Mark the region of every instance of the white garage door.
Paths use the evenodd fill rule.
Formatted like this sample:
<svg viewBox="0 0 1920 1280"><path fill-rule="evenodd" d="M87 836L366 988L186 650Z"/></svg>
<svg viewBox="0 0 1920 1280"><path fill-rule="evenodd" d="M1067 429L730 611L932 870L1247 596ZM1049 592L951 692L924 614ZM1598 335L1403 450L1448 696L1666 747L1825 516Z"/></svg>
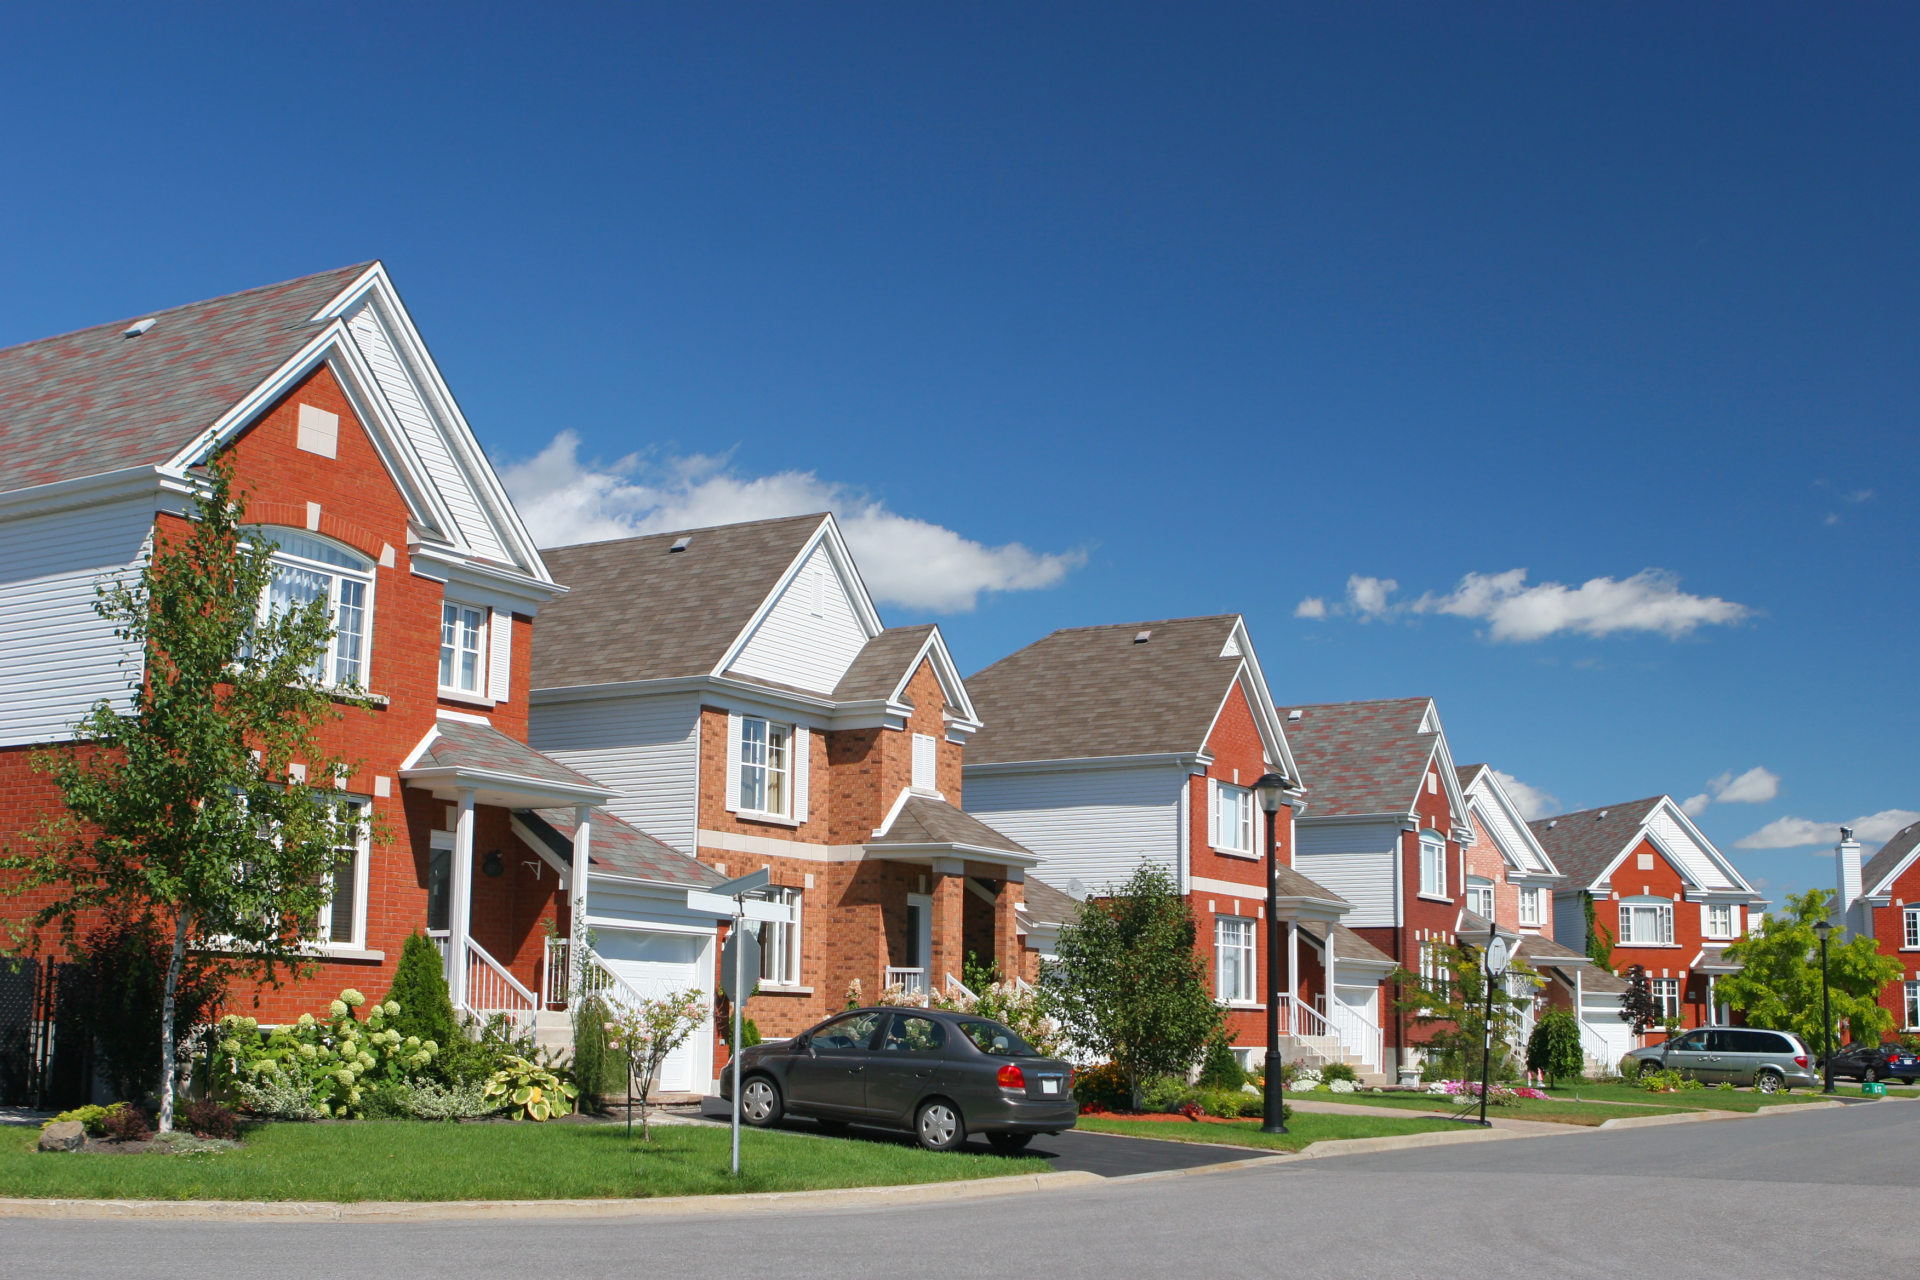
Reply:
<svg viewBox="0 0 1920 1280"><path fill-rule="evenodd" d="M688 935L602 928L597 931L596 949L607 966L639 995L652 998L690 989L707 990L711 984L701 980L699 961L706 938ZM664 1093L703 1092L706 1083L695 1083L696 1048L703 1033L698 1031L664 1061L656 1088Z"/></svg>

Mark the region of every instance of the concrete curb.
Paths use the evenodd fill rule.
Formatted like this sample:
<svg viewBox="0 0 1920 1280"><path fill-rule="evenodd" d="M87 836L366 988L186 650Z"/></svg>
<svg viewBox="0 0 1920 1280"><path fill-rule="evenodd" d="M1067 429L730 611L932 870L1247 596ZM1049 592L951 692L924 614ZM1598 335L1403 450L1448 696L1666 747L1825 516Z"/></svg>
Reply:
<svg viewBox="0 0 1920 1280"><path fill-rule="evenodd" d="M1077 1171L946 1182L813 1191L725 1194L634 1200L505 1200L442 1202L169 1201L0 1198L0 1219L155 1220L213 1220L255 1222L405 1222L521 1218L621 1219L676 1215L780 1212L803 1209L841 1209L883 1204L921 1204L993 1198L1006 1195L1070 1190L1111 1181L1092 1173Z"/></svg>

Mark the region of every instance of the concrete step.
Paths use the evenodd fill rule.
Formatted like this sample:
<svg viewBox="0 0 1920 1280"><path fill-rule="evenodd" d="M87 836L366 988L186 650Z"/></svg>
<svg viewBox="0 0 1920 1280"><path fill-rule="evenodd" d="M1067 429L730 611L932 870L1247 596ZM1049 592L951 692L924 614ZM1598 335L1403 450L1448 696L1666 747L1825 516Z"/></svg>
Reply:
<svg viewBox="0 0 1920 1280"><path fill-rule="evenodd" d="M542 1010L536 1013L533 1040L536 1047L557 1050L570 1050L573 1044L573 1028L571 1016L567 1011Z"/></svg>

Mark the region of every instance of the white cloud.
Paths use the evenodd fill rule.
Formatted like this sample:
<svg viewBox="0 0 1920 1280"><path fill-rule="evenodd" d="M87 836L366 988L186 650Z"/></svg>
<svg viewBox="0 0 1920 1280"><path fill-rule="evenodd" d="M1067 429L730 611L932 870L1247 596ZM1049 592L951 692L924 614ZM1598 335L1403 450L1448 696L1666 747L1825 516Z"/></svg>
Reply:
<svg viewBox="0 0 1920 1280"><path fill-rule="evenodd" d="M1843 495L1843 501L1853 504L1859 504L1871 500L1875 495L1875 491L1870 488L1862 488Z"/></svg>
<svg viewBox="0 0 1920 1280"><path fill-rule="evenodd" d="M1880 845L1901 830L1920 819L1920 812L1898 809L1888 809L1844 823L1826 823L1790 816L1778 818L1735 842L1735 847L1745 849L1778 849L1837 844L1840 830L1841 825L1849 826L1863 844Z"/></svg>
<svg viewBox="0 0 1920 1280"><path fill-rule="evenodd" d="M582 463L578 457L579 438L565 429L534 457L502 467L499 473L538 544L549 546L833 510L875 599L909 608L946 613L972 611L982 593L1050 588L1087 560L1084 550L1041 554L1017 542L990 546L933 523L897 514L859 489L797 470L746 478L732 470L727 458L698 455L653 460L634 453L610 463Z"/></svg>
<svg viewBox="0 0 1920 1280"><path fill-rule="evenodd" d="M1494 574L1467 573L1449 594L1428 593L1408 602L1391 599L1400 585L1393 579L1354 574L1348 578L1345 603L1329 607L1312 596L1328 613L1353 616L1362 621L1387 620L1406 614L1442 614L1488 622L1492 640L1531 643L1565 631L1599 638L1618 632L1652 632L1678 639L1705 625L1729 625L1752 617L1754 610L1737 602L1680 591L1676 574L1650 567L1624 579L1597 576L1576 587L1552 582L1526 585L1527 569L1518 568Z"/></svg>
<svg viewBox="0 0 1920 1280"><path fill-rule="evenodd" d="M1775 799L1779 791L1780 776L1763 767L1757 766L1737 776L1728 771L1709 781L1705 792L1688 798L1680 807L1691 817L1697 817L1713 803L1766 803Z"/></svg>
<svg viewBox="0 0 1920 1280"><path fill-rule="evenodd" d="M1494 775L1520 812L1523 818L1529 821L1561 812L1562 804L1558 797L1520 780L1508 773L1495 769Z"/></svg>
<svg viewBox="0 0 1920 1280"><path fill-rule="evenodd" d="M1399 585L1396 580L1357 575L1350 575L1347 585L1347 610L1359 614L1364 621L1388 616L1398 608L1388 602Z"/></svg>
<svg viewBox="0 0 1920 1280"><path fill-rule="evenodd" d="M1320 620L1325 619L1327 615L1327 607L1323 598L1317 597L1306 597L1296 607L1293 615L1297 618Z"/></svg>
<svg viewBox="0 0 1920 1280"><path fill-rule="evenodd" d="M1697 818L1712 804L1712 797L1704 792L1689 797L1682 801L1680 807L1687 816Z"/></svg>

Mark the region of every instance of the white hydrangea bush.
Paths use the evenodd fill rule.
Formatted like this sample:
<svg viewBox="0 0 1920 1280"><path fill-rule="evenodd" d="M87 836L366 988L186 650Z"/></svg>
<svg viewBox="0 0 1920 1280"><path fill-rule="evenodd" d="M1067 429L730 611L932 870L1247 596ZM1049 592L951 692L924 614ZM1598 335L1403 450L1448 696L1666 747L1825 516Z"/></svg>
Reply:
<svg viewBox="0 0 1920 1280"><path fill-rule="evenodd" d="M290 1119L359 1117L366 1094L382 1084L416 1086L440 1049L436 1042L402 1034L386 1024L401 1012L397 1001L371 1004L360 991L348 988L329 1004L326 1021L305 1013L292 1023L264 1030L255 1018L229 1015L217 1023L215 1073L226 1078L242 1107L262 1116ZM367 1009L364 1022L356 1013Z"/></svg>

